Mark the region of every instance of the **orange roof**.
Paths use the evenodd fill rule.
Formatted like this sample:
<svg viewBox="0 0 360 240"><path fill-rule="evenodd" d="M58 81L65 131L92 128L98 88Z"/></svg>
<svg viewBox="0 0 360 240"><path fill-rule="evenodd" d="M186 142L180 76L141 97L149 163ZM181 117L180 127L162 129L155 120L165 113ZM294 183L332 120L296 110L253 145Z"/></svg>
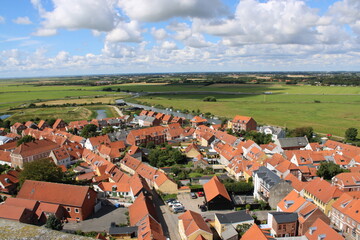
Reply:
<svg viewBox="0 0 360 240"><path fill-rule="evenodd" d="M85 199L90 188L86 186L81 186L65 184L38 181L26 180L22 186L17 196L17 198L31 199L50 203L54 203L58 204L76 206L81 207Z"/></svg>
<svg viewBox="0 0 360 240"><path fill-rule="evenodd" d="M336 150L340 152L344 155L346 155L350 157L354 157L358 155L360 155L360 147L358 147L342 143L331 140L328 140L324 145L324 147Z"/></svg>
<svg viewBox="0 0 360 240"><path fill-rule="evenodd" d="M130 185L128 184L120 183L102 182L97 185L104 191L108 191L112 192L114 190L116 192L130 192Z"/></svg>
<svg viewBox="0 0 360 240"><path fill-rule="evenodd" d="M168 180L172 181L166 174L160 171L158 171L157 170L156 175L158 175L155 180L156 185L160 187L160 186Z"/></svg>
<svg viewBox="0 0 360 240"><path fill-rule="evenodd" d="M23 157L27 157L41 153L47 152L53 150L60 147L59 146L59 145L51 141L47 140L36 140L33 142L23 143L13 151L13 154L18 154L22 156Z"/></svg>
<svg viewBox="0 0 360 240"><path fill-rule="evenodd" d="M55 214L58 210L60 207L60 205L58 204L54 204L41 202L37 210L36 211L37 216L40 217L43 212L47 213L51 213Z"/></svg>
<svg viewBox="0 0 360 240"><path fill-rule="evenodd" d="M125 155L125 156L120 162L131 169L135 171L139 167L142 162L139 160L133 157L128 154Z"/></svg>
<svg viewBox="0 0 360 240"><path fill-rule="evenodd" d="M273 240L276 238L271 237L270 233L268 231L260 229L256 224L253 224L245 233L241 238L241 240Z"/></svg>
<svg viewBox="0 0 360 240"><path fill-rule="evenodd" d="M238 138L222 131L216 131L215 133L215 137L225 143L230 144L228 145L233 145L237 139Z"/></svg>
<svg viewBox="0 0 360 240"><path fill-rule="evenodd" d="M207 120L203 118L200 117L200 116L197 116L193 117L190 121L190 122L195 123L202 123L207 122Z"/></svg>
<svg viewBox="0 0 360 240"><path fill-rule="evenodd" d="M150 216L146 216L145 218L138 223L138 226L142 226L138 228L138 239L141 240L165 240L166 238L163 233L162 227L160 223L159 223L151 217Z"/></svg>
<svg viewBox="0 0 360 240"><path fill-rule="evenodd" d="M281 209L282 212L298 212L301 207L307 202L305 198L302 197L299 193L294 190L292 190L288 195L279 202L277 206Z"/></svg>
<svg viewBox="0 0 360 240"><path fill-rule="evenodd" d="M137 225L137 223L145 218L145 217L150 216L157 221L157 217L155 208L151 200L146 196L145 196L141 193L136 199L132 205L128 208L129 211L130 225L133 226Z"/></svg>
<svg viewBox="0 0 360 240"><path fill-rule="evenodd" d="M339 174L334 177L333 181L340 185L345 186L360 186L360 172L345 172Z"/></svg>
<svg viewBox="0 0 360 240"><path fill-rule="evenodd" d="M296 165L287 160L285 160L275 167L276 169L277 170L282 173L286 172L288 170L296 170L299 168Z"/></svg>
<svg viewBox="0 0 360 240"><path fill-rule="evenodd" d="M109 137L107 136L109 135L104 135L100 136L94 137L89 138L89 140L94 147L98 146L102 144L110 144L111 142Z"/></svg>
<svg viewBox="0 0 360 240"><path fill-rule="evenodd" d="M298 220L302 223L304 223L307 219L307 218L311 216L311 212L312 214L318 207L314 204L313 203L308 201L309 202L306 202L304 207L298 212Z"/></svg>
<svg viewBox="0 0 360 240"><path fill-rule="evenodd" d="M245 123L249 122L252 118L253 117L243 116L237 115L233 118L233 122L245 122Z"/></svg>
<svg viewBox="0 0 360 240"><path fill-rule="evenodd" d="M342 193L339 189L334 186L333 186L328 182L327 181L320 178L316 178L308 183L304 189L306 191L313 195L319 199L324 203L328 203L331 200L340 197Z"/></svg>
<svg viewBox="0 0 360 240"><path fill-rule="evenodd" d="M4 204L0 205L0 218L5 219L15 220L19 221L24 214L28 211L25 207L12 206L8 206Z"/></svg>
<svg viewBox="0 0 360 240"><path fill-rule="evenodd" d="M345 215L356 221L358 224L360 221L360 192L356 191L357 192L345 193L338 199L333 203L332 207L336 209Z"/></svg>
<svg viewBox="0 0 360 240"><path fill-rule="evenodd" d="M0 161L2 161L6 162L11 163L11 158L10 156L11 152L7 151L0 150Z"/></svg>
<svg viewBox="0 0 360 240"><path fill-rule="evenodd" d="M204 220L202 216L198 213L197 213L190 210L187 211L178 217L179 220L182 220L182 223L185 231L185 235L188 237L199 230L205 231L206 232L212 234L212 233L209 227Z"/></svg>
<svg viewBox="0 0 360 240"><path fill-rule="evenodd" d="M344 238L340 235L332 228L322 220L319 217L308 230L305 234L308 240L317 240L319 239L319 235L324 235L326 236L324 240L344 240Z"/></svg>
<svg viewBox="0 0 360 240"><path fill-rule="evenodd" d="M5 202L6 206L10 206L23 207L28 209L32 211L35 210L38 206L38 201L34 200L27 199L15 198L7 198Z"/></svg>
<svg viewBox="0 0 360 240"><path fill-rule="evenodd" d="M290 181L292 186L295 190L299 192L303 190L306 187L307 183L308 182L303 182L301 181L296 177L292 174L288 174L284 179L284 180L289 181Z"/></svg>
<svg viewBox="0 0 360 240"><path fill-rule="evenodd" d="M214 176L210 181L203 185L204 191L206 196L206 200L209 201L210 201L216 197L216 196L220 195L222 196L230 201L231 201L231 199L225 187L220 181L217 176Z"/></svg>
<svg viewBox="0 0 360 240"><path fill-rule="evenodd" d="M137 173L143 177L152 181L156 173L156 169L153 167L149 165L142 162L141 163L136 170Z"/></svg>

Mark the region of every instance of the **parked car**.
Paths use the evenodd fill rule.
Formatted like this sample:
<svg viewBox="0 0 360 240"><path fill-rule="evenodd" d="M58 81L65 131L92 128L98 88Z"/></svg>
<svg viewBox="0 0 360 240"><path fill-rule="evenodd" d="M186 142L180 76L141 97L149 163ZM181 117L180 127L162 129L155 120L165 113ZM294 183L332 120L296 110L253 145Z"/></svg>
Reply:
<svg viewBox="0 0 360 240"><path fill-rule="evenodd" d="M167 204L171 202L176 201L176 199L172 198L165 201L166 204L167 202Z"/></svg>
<svg viewBox="0 0 360 240"><path fill-rule="evenodd" d="M174 201L167 204L169 205L167 206L172 207L173 205L182 204L178 201Z"/></svg>
<svg viewBox="0 0 360 240"><path fill-rule="evenodd" d="M200 191L197 193L199 197L203 197L204 196L204 192L202 191Z"/></svg>
<svg viewBox="0 0 360 240"><path fill-rule="evenodd" d="M207 207L204 205L200 205L200 207L199 207L201 211L202 212L203 212L207 211Z"/></svg>
<svg viewBox="0 0 360 240"><path fill-rule="evenodd" d="M191 192L190 195L192 199L196 199L197 197L197 195L195 193Z"/></svg>
<svg viewBox="0 0 360 240"><path fill-rule="evenodd" d="M173 209L183 207L185 207L181 204L175 204L170 207Z"/></svg>
<svg viewBox="0 0 360 240"><path fill-rule="evenodd" d="M183 206L181 207L177 207L173 209L173 212L176 213L185 212L186 211L184 207Z"/></svg>

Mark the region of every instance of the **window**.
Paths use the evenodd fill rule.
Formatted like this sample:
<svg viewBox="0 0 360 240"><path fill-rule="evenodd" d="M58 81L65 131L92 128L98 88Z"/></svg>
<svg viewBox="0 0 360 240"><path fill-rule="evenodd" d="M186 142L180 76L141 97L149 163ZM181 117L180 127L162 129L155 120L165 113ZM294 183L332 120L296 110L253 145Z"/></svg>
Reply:
<svg viewBox="0 0 360 240"><path fill-rule="evenodd" d="M79 213L79 209L77 208L75 208L75 213Z"/></svg>
<svg viewBox="0 0 360 240"><path fill-rule="evenodd" d="M68 207L65 209L69 212L71 212L71 208L69 207Z"/></svg>

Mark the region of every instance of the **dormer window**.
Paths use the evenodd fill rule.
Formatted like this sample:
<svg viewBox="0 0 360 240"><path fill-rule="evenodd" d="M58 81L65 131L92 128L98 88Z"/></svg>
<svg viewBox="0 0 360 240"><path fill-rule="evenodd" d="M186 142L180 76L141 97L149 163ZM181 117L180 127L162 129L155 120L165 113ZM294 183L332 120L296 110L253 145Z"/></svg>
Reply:
<svg viewBox="0 0 360 240"><path fill-rule="evenodd" d="M315 234L314 233L317 229L317 227L310 227L309 230L309 234L311 235Z"/></svg>

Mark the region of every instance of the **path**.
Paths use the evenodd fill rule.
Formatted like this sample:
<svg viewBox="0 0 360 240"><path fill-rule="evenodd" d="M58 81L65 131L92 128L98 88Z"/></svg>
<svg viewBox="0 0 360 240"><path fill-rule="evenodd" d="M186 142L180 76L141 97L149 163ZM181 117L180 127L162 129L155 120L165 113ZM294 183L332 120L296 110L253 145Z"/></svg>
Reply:
<svg viewBox="0 0 360 240"><path fill-rule="evenodd" d="M117 113L118 113L120 117L123 117L124 116L121 110L116 106L110 106L114 108Z"/></svg>

